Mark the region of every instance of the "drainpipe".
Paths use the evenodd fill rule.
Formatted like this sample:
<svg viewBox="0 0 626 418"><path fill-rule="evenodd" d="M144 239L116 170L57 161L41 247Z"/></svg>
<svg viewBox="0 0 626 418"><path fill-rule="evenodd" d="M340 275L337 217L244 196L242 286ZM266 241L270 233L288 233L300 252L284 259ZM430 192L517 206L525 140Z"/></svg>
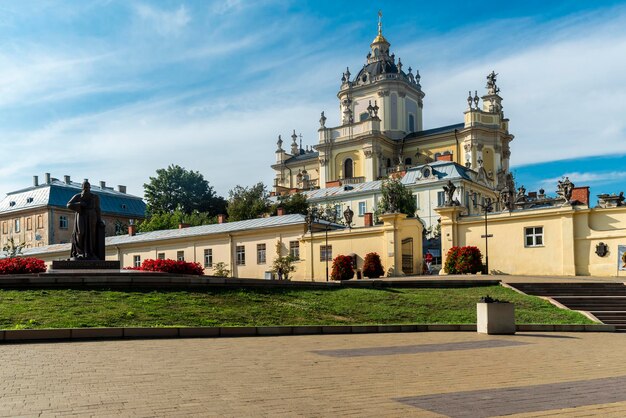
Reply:
<svg viewBox="0 0 626 418"><path fill-rule="evenodd" d="M457 160L458 158L459 164L459 165L463 165L462 162L462 161L460 158L460 153L459 142L457 134L458 134L458 129L455 128L454 133L456 144Z"/></svg>
<svg viewBox="0 0 626 418"><path fill-rule="evenodd" d="M231 277L237 277L237 268L234 259L233 243L232 234L228 233L229 243L229 248L231 272Z"/></svg>

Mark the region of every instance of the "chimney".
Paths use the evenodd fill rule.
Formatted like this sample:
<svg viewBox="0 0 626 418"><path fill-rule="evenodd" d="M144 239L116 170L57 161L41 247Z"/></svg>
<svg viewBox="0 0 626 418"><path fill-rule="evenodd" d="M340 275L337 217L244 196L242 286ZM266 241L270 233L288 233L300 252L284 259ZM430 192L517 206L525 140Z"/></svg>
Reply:
<svg viewBox="0 0 626 418"><path fill-rule="evenodd" d="M118 192L126 194L126 186L124 185L120 185L116 186L118 187Z"/></svg>
<svg viewBox="0 0 626 418"><path fill-rule="evenodd" d="M45 173L45 182L46 184L50 184L51 180L50 173Z"/></svg>
<svg viewBox="0 0 626 418"><path fill-rule="evenodd" d="M369 227L373 226L373 213L371 212L366 212L364 215L364 221L365 227Z"/></svg>
<svg viewBox="0 0 626 418"><path fill-rule="evenodd" d="M572 190L572 194L571 199L572 201L576 201L580 204L586 205L589 206L589 186L584 186L582 187L574 187Z"/></svg>
<svg viewBox="0 0 626 418"><path fill-rule="evenodd" d="M277 210L277 216L282 216L286 214L285 212L285 208L283 207L278 207Z"/></svg>
<svg viewBox="0 0 626 418"><path fill-rule="evenodd" d="M106 187L106 182L104 181L100 181L99 183L100 185L100 187L103 191Z"/></svg>
<svg viewBox="0 0 626 418"><path fill-rule="evenodd" d="M528 198L535 199L537 198L537 192L529 192L528 194Z"/></svg>
<svg viewBox="0 0 626 418"><path fill-rule="evenodd" d="M71 177L68 175L64 175L64 182L69 185L71 182Z"/></svg>
<svg viewBox="0 0 626 418"><path fill-rule="evenodd" d="M36 176L35 174L33 177L33 186L35 186L35 187L39 185L38 178L37 174Z"/></svg>
<svg viewBox="0 0 626 418"><path fill-rule="evenodd" d="M137 232L137 228L135 224L133 219L131 219L129 220L128 231L128 235L131 236L135 236L136 232Z"/></svg>
<svg viewBox="0 0 626 418"><path fill-rule="evenodd" d="M226 215L224 214L218 214L217 216L219 224L226 223Z"/></svg>
<svg viewBox="0 0 626 418"><path fill-rule="evenodd" d="M190 227L190 224L186 223L181 223L183 222L179 223L178 228L180 229L184 229Z"/></svg>

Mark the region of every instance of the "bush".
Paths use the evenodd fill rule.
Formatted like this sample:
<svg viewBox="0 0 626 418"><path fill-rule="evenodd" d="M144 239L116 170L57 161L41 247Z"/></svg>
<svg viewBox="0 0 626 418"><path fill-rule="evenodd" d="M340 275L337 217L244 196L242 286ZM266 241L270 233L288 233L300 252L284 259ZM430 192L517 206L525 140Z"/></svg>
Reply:
<svg viewBox="0 0 626 418"><path fill-rule="evenodd" d="M28 257L14 257L10 258L0 259L0 275L7 274L28 274L45 272L47 268L44 261L36 258Z"/></svg>
<svg viewBox="0 0 626 418"><path fill-rule="evenodd" d="M447 274L466 274L468 273L475 274L483 270L482 257L479 248L472 246L458 247L454 246L447 252L444 268Z"/></svg>
<svg viewBox="0 0 626 418"><path fill-rule="evenodd" d="M384 275L384 269L381 263L380 257L376 252L366 254L362 271L364 277L373 278L378 278Z"/></svg>
<svg viewBox="0 0 626 418"><path fill-rule="evenodd" d="M331 278L334 280L348 280L354 277L353 262L352 257L343 255L339 255L333 260Z"/></svg>
<svg viewBox="0 0 626 418"><path fill-rule="evenodd" d="M193 262L177 261L169 259L147 259L142 262L141 267L131 267L125 269L132 270L162 272L176 274L203 275L204 271L203 267L197 262Z"/></svg>

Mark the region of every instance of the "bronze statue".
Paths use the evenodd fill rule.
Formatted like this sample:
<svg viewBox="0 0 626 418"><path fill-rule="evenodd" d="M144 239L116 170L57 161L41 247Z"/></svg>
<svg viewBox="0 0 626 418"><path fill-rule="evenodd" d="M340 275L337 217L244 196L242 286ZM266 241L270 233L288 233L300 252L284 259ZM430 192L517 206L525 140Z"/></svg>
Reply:
<svg viewBox="0 0 626 418"><path fill-rule="evenodd" d="M73 196L67 204L68 208L76 212L73 232L71 242L71 260L104 260L104 223L101 218L100 202L99 197L90 191L90 184L86 179L82 185L82 192Z"/></svg>

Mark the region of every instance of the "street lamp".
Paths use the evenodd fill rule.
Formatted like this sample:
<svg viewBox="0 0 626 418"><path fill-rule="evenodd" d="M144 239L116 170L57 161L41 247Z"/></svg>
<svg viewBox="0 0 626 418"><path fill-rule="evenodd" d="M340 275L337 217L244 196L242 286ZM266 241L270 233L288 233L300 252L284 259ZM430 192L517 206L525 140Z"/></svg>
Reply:
<svg viewBox="0 0 626 418"><path fill-rule="evenodd" d="M313 246L313 230L312 225L322 220L325 221L325 247L324 256L326 267L326 281L329 282L329 268L328 245L328 232L331 222L336 222L337 214L334 208L328 207L323 211L319 211L317 207L311 207L308 211L305 220L311 234L311 246Z"/></svg>
<svg viewBox="0 0 626 418"><path fill-rule="evenodd" d="M488 238L493 237L493 235L488 233L488 219L487 217L488 213L493 211L493 200L489 197L484 198L484 203L478 202L477 195L475 191L472 198L474 206L478 206L482 208L484 212L484 217L485 231L484 235L481 235L481 238L485 238L485 274L489 274L488 257Z"/></svg>

